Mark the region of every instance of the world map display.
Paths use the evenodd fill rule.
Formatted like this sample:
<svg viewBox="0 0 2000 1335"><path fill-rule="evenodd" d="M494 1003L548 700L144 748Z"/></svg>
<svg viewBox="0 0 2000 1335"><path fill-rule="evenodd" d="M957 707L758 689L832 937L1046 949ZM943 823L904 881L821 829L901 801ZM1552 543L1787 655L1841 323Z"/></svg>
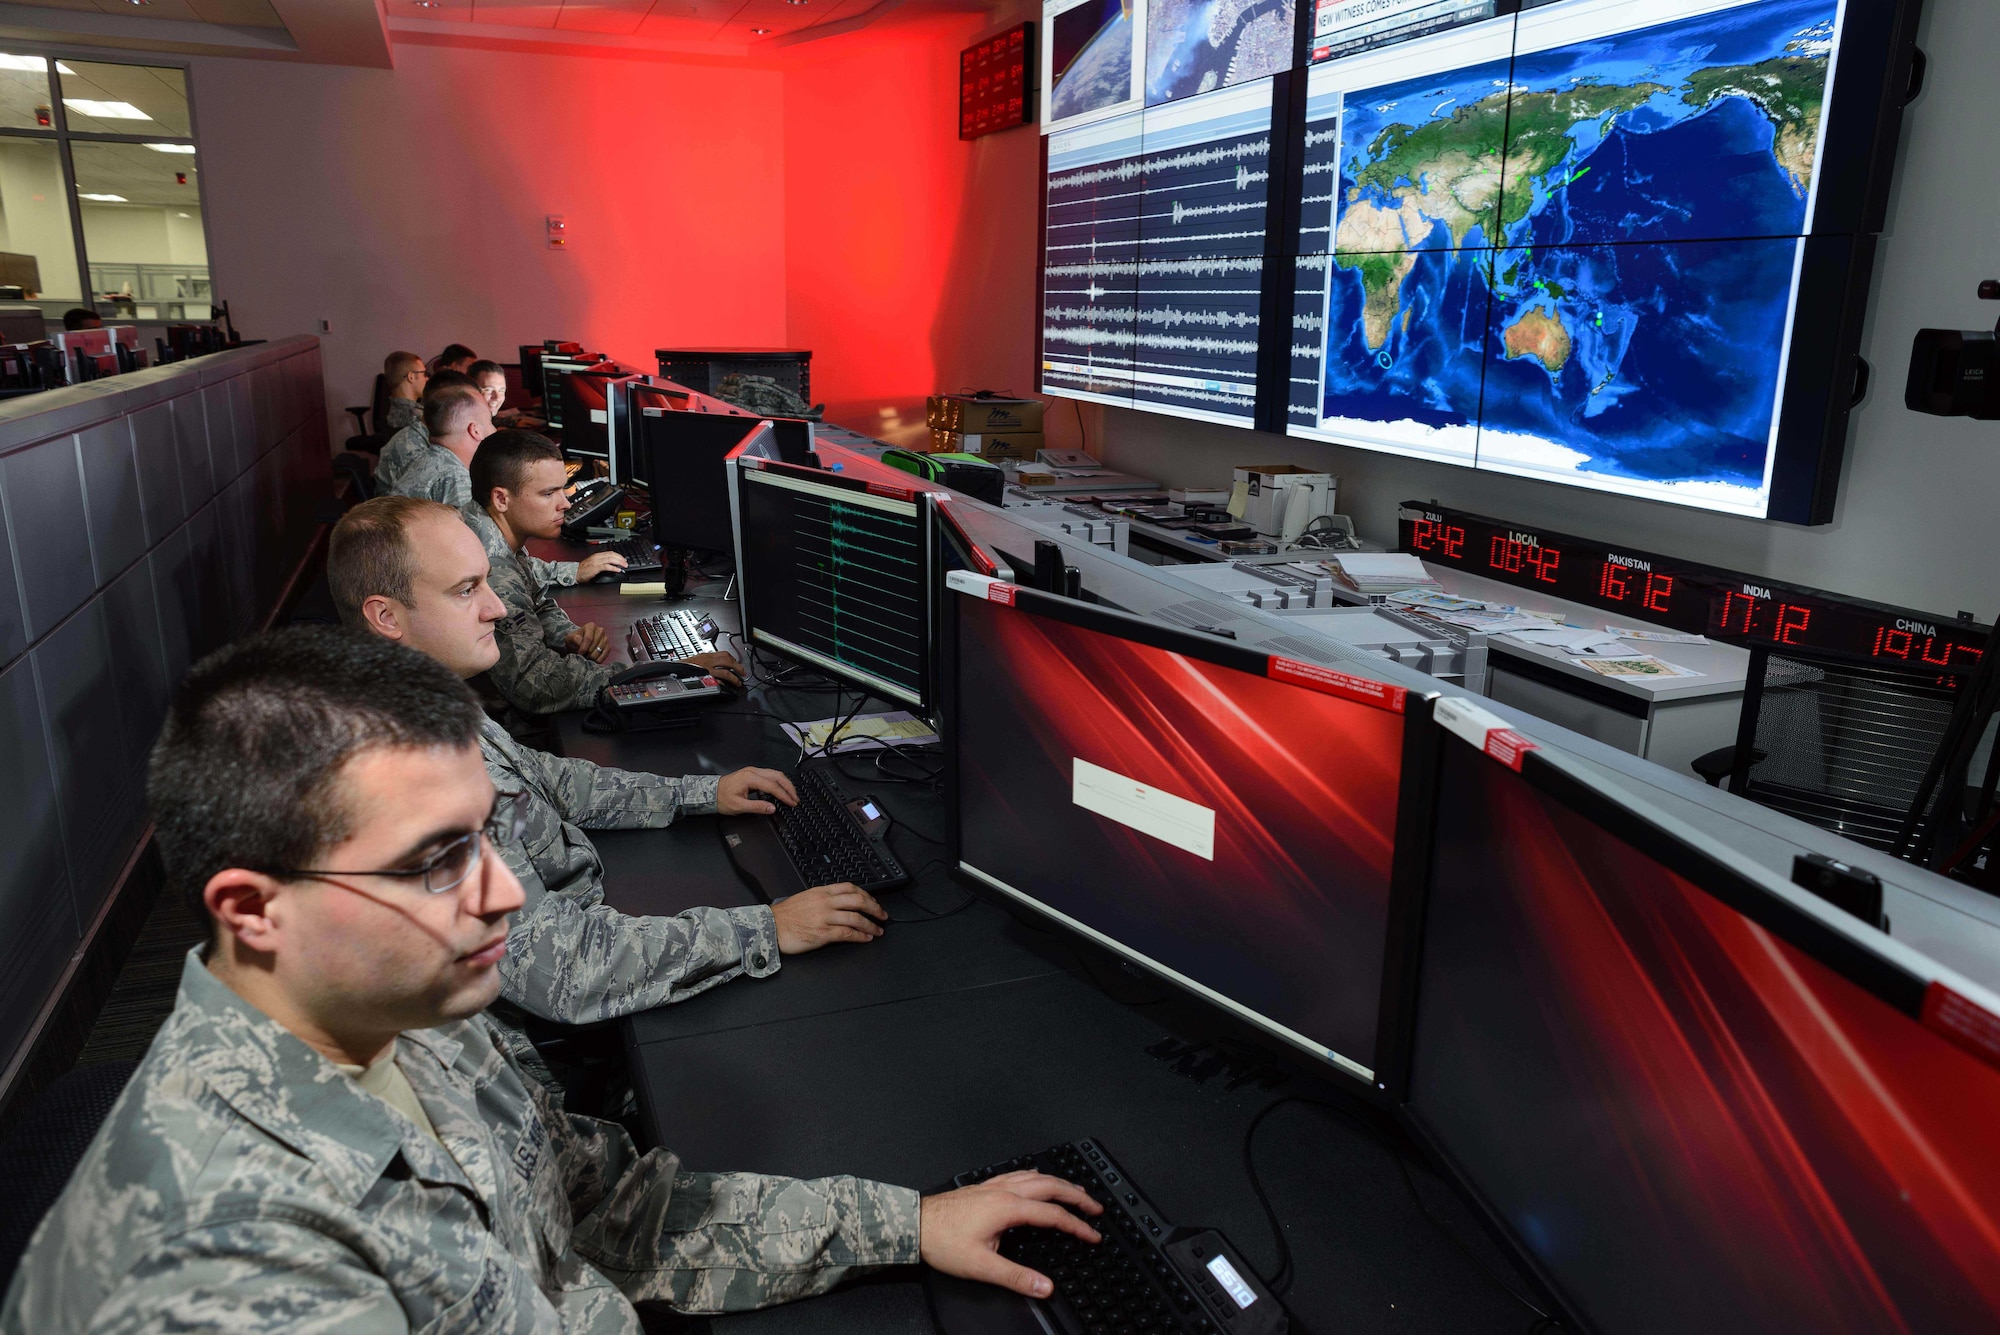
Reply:
<svg viewBox="0 0 2000 1335"><path fill-rule="evenodd" d="M1370 423L1436 457L1761 514L1800 245L1807 223L1837 11L1837 0L1769 0L1344 94L1337 127L1308 125L1308 153L1338 151L1319 407L1326 422Z"/></svg>

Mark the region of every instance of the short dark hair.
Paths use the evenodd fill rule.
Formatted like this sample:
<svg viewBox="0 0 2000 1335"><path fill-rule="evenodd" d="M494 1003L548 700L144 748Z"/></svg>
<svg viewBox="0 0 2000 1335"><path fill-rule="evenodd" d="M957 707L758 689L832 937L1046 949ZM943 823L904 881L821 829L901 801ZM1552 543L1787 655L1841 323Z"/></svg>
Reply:
<svg viewBox="0 0 2000 1335"><path fill-rule="evenodd" d="M471 383L449 385L441 392L426 394L423 401L423 416L426 432L433 442L460 432L487 406L483 395Z"/></svg>
<svg viewBox="0 0 2000 1335"><path fill-rule="evenodd" d="M65 331L75 331L100 326L102 322L101 316L91 308L75 307L65 312L62 318Z"/></svg>
<svg viewBox="0 0 2000 1335"><path fill-rule="evenodd" d="M299 624L246 638L196 663L174 695L163 730L151 753L147 793L169 888L183 894L199 916L203 888L214 875L229 868L266 869L315 866L321 853L351 835L351 814L338 783L345 764L362 751L385 747L462 749L476 744L483 715L473 693L438 661L392 642L330 626Z"/></svg>
<svg viewBox="0 0 2000 1335"><path fill-rule="evenodd" d="M426 400L439 393L454 386L460 386L477 390L477 385L468 373L448 370L440 370L430 376L423 395Z"/></svg>
<svg viewBox="0 0 2000 1335"><path fill-rule="evenodd" d="M502 429L480 441L469 466L474 502L482 507L489 505L494 488L515 492L524 485L528 467L535 461L545 459L562 460L561 448L549 438L536 432L522 429Z"/></svg>
<svg viewBox="0 0 2000 1335"><path fill-rule="evenodd" d="M331 596L343 624L359 628L362 606L370 596L384 595L408 607L413 601L413 581L416 564L407 536L408 527L422 517L435 514L459 520L458 512L439 502L425 498L388 495L352 507L333 528L328 541L326 570Z"/></svg>
<svg viewBox="0 0 2000 1335"><path fill-rule="evenodd" d="M477 354L470 348L460 343L451 343L440 353L437 359L437 364L441 366L448 363L464 360L477 360Z"/></svg>
<svg viewBox="0 0 2000 1335"><path fill-rule="evenodd" d="M482 359L474 362L465 373L476 385L481 377L489 375L501 375L504 379L505 371L501 364L489 359Z"/></svg>

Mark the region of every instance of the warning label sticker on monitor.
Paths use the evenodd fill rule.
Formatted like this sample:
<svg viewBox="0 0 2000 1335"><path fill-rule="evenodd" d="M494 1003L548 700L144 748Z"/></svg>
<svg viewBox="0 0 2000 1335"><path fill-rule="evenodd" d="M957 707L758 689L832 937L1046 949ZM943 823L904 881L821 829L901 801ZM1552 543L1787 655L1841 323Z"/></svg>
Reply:
<svg viewBox="0 0 2000 1335"><path fill-rule="evenodd" d="M1076 757L1073 761L1073 801L1078 806L1202 858L1213 862L1215 817L1214 810Z"/></svg>

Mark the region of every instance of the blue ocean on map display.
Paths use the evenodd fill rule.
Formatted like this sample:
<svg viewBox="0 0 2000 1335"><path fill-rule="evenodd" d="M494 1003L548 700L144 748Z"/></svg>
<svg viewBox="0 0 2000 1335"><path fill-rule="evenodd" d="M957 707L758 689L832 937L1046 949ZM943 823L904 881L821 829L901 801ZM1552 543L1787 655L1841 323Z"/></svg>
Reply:
<svg viewBox="0 0 2000 1335"><path fill-rule="evenodd" d="M1562 466L1540 442L1552 442L1586 457L1585 471L1644 481L1691 480L1757 489L1763 484L1798 241L1779 239L1624 245L1503 254L1498 263L1482 387L1480 462Z"/></svg>
<svg viewBox="0 0 2000 1335"><path fill-rule="evenodd" d="M1479 463L1514 471L1593 475L1615 488L1682 487L1710 502L1758 511L1784 350L1798 236L1806 231L1837 0L1767 1L1517 57L1512 67L1497 61L1345 95L1324 368L1326 418L1434 426L1480 423Z"/></svg>

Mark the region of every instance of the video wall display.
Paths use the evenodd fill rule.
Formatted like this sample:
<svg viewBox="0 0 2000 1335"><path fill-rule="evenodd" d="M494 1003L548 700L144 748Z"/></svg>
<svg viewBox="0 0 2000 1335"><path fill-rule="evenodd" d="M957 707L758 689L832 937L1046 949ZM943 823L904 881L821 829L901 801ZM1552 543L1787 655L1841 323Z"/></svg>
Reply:
<svg viewBox="0 0 2000 1335"><path fill-rule="evenodd" d="M1289 348L1264 348L1257 424L1305 437L1753 517L1824 523L1845 436L1872 245L1901 101L1884 91L1908 71L1901 0L1319 0L1302 51L1308 66L1282 74L1270 134L1274 163L1296 164L1268 189L1281 218L1265 248L1265 309L1290 312ZM1053 247L1058 165L1051 137L1049 214ZM1047 392L1066 392L1044 369Z"/></svg>
<svg viewBox="0 0 2000 1335"><path fill-rule="evenodd" d="M1237 425L1252 425L1256 400L1261 300L1270 190L1271 81L1267 80L1104 120L1050 136L1043 299L1043 385L1047 392Z"/></svg>

